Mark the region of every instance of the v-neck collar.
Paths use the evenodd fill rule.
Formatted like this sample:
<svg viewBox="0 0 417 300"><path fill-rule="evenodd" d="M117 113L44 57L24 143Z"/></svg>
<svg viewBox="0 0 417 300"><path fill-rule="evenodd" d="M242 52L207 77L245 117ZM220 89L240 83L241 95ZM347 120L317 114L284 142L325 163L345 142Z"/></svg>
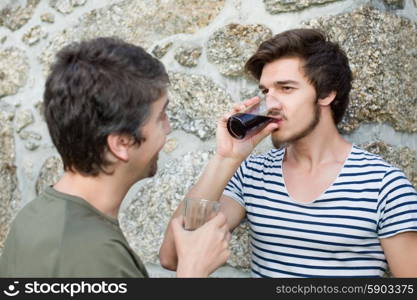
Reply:
<svg viewBox="0 0 417 300"><path fill-rule="evenodd" d="M321 200L326 193L333 187L335 183L337 183L348 161L352 155L352 153L356 145L352 143L351 148L348 154L345 159L343 164L334 180L331 183L319 196L312 200L308 202L302 202L294 200L291 196L287 188L285 181L284 168L283 164L286 152L286 147L284 147L279 165L281 169L282 175L282 181L284 188L284 190L288 197L291 201L292 202L299 205L313 205L316 201Z"/></svg>

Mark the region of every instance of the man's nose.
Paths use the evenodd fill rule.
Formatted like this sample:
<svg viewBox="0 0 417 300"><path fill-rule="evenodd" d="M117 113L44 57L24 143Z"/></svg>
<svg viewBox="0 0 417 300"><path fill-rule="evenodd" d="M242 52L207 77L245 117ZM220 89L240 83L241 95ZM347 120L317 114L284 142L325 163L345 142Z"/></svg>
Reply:
<svg viewBox="0 0 417 300"><path fill-rule="evenodd" d="M265 95L266 106L267 104L268 109L276 109L280 110L282 109L282 105L281 101L274 96L268 93L268 94Z"/></svg>

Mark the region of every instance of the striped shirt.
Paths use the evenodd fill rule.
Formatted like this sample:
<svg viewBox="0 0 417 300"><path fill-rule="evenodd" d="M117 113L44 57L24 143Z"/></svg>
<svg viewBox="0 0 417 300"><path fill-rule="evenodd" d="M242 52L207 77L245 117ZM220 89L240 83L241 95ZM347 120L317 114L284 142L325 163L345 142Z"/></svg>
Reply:
<svg viewBox="0 0 417 300"><path fill-rule="evenodd" d="M263 155L250 156L240 167L225 188L224 195L232 198L244 207L250 227L251 264L252 276L259 277L382 277L388 267L379 239L389 237L405 231L417 231L417 192L402 172L389 164L378 156L365 151L354 145L338 176L329 188L313 202L303 203L292 200L287 192L282 173L282 165L285 149L274 149Z"/></svg>

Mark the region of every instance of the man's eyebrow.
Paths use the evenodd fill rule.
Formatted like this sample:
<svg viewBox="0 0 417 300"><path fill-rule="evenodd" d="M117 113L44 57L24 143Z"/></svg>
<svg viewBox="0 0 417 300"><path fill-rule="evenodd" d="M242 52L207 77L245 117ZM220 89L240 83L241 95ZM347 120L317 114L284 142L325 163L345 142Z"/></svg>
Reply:
<svg viewBox="0 0 417 300"><path fill-rule="evenodd" d="M275 81L274 84L277 85L286 85L290 84L294 85L298 85L298 82L293 80L284 80L280 81ZM261 83L259 86L258 84L259 89L266 89Z"/></svg>
<svg viewBox="0 0 417 300"><path fill-rule="evenodd" d="M275 81L274 84L281 85L285 85L290 84L297 85L298 83L297 81L291 80L286 80L282 81Z"/></svg>

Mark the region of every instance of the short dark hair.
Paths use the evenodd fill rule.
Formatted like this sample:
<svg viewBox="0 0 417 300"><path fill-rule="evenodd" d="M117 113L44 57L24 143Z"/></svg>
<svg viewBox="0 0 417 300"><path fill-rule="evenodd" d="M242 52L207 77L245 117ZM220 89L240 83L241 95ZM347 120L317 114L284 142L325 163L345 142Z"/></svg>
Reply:
<svg viewBox="0 0 417 300"><path fill-rule="evenodd" d="M262 43L259 47L254 55L250 57L245 66L246 70L259 81L264 66L269 63L284 57L298 57L304 60L304 71L306 76L315 89L316 93L318 99L325 98L333 91L337 92L334 100L331 104L333 119L336 125L342 120L348 105L352 81L352 74L346 54L337 43L331 42L322 31L315 29L293 29L278 34Z"/></svg>
<svg viewBox="0 0 417 300"><path fill-rule="evenodd" d="M107 37L83 41L70 44L57 53L56 60L47 79L44 94L44 114L52 140L62 158L65 170L77 171L87 175L97 176L101 172L106 172L104 168L110 164L105 158L105 152L107 148L107 136L112 133L129 134L134 138L134 143L140 144L143 140L140 129L149 116L151 104L166 93L169 81L166 71L161 62L146 52L143 48L125 42L119 39Z"/></svg>

